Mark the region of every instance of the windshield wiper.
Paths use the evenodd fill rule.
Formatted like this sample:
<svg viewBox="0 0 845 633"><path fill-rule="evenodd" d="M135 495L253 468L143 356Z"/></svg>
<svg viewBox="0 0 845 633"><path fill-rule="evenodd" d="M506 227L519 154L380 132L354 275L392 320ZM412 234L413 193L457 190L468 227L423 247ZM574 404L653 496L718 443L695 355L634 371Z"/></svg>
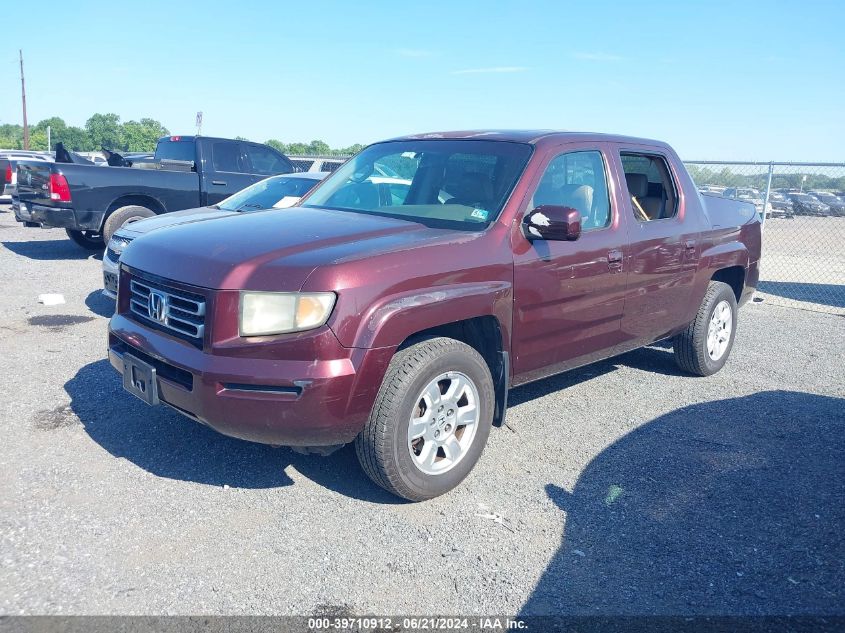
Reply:
<svg viewBox="0 0 845 633"><path fill-rule="evenodd" d="M264 206L259 204L253 203L249 203L241 206L236 210L239 211L239 212L243 210L250 209L256 209L260 210L265 208Z"/></svg>

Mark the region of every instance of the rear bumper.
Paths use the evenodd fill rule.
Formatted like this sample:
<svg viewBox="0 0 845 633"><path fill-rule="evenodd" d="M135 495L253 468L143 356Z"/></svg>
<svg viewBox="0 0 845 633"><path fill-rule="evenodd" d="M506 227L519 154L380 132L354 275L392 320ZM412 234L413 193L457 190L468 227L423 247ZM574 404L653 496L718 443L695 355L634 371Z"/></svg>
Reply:
<svg viewBox="0 0 845 633"><path fill-rule="evenodd" d="M15 218L19 222L32 222L32 217L28 206L20 203L19 199L13 197L11 205Z"/></svg>
<svg viewBox="0 0 845 633"><path fill-rule="evenodd" d="M73 209L67 208L40 206L42 205L26 205L30 219L25 221L35 222L46 228L64 228L76 230L88 230L79 226Z"/></svg>
<svg viewBox="0 0 845 633"><path fill-rule="evenodd" d="M260 443L293 446L329 446L349 443L360 432L370 412L387 366L394 352L394 348L360 349L343 348L330 332L322 334L335 359L329 360L290 360L283 358L254 358L219 356L190 346L181 341L148 329L119 314L110 321L109 361L117 371L123 372L123 355L129 353L156 367L159 399L189 417L205 424L226 435Z"/></svg>

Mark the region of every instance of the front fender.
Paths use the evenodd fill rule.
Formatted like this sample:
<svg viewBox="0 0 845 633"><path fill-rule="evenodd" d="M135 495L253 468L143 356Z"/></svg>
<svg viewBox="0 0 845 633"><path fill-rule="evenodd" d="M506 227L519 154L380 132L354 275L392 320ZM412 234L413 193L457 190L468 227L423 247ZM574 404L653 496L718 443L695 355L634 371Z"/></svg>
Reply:
<svg viewBox="0 0 845 633"><path fill-rule="evenodd" d="M341 344L347 347L369 348L398 346L410 336L424 330L454 322L482 316L495 316L500 323L505 346L510 339L510 331L512 304L512 284L504 281L491 281L450 284L385 296L365 311L356 328L345 328L335 332Z"/></svg>

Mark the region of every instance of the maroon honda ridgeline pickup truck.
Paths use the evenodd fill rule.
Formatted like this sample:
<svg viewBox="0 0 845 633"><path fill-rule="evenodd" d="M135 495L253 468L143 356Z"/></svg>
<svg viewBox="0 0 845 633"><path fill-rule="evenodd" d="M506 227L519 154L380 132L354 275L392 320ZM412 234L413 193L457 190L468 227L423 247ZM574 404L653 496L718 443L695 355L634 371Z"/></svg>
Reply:
<svg viewBox="0 0 845 633"><path fill-rule="evenodd" d="M122 254L117 312L110 321L109 356L128 390L150 404L164 403L228 436L321 453L354 441L363 469L377 484L411 501L431 498L456 486L477 463L493 424L504 419L507 389L671 337L678 364L691 374L709 376L724 366L734 341L738 308L750 298L758 281L761 224L752 204L700 195L676 153L663 142L583 133L488 131L415 135L371 145L336 171L295 208L173 227L137 238Z"/></svg>

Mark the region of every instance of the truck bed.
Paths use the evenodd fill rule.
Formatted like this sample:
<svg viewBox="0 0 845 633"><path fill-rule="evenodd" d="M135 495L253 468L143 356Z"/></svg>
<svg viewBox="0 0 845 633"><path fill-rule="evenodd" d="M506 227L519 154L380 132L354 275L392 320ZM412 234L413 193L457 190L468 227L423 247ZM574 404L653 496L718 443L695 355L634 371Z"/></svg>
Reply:
<svg viewBox="0 0 845 633"><path fill-rule="evenodd" d="M26 221L38 222L50 226L80 230L101 231L104 216L115 200L138 196L160 201L161 209L182 209L201 205L199 175L195 172L182 170L146 169L55 163L45 163L38 161L20 161L18 165L18 191L14 206L20 205L20 217ZM69 202L50 199L50 174L58 174L65 177L69 185L71 197Z"/></svg>

